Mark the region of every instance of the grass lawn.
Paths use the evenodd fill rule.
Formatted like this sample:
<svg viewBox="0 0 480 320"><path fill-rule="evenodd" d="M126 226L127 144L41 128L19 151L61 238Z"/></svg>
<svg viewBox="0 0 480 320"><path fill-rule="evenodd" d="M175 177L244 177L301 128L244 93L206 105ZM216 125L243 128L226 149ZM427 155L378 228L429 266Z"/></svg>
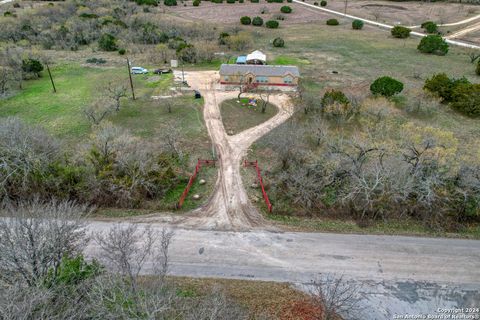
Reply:
<svg viewBox="0 0 480 320"><path fill-rule="evenodd" d="M262 113L260 105L256 106L248 106L249 98L242 98L239 103L237 99L226 100L220 105L222 120L227 133L230 135L236 134L250 128L258 125L266 121L275 115L278 111L277 107L272 104L268 103L265 113Z"/></svg>

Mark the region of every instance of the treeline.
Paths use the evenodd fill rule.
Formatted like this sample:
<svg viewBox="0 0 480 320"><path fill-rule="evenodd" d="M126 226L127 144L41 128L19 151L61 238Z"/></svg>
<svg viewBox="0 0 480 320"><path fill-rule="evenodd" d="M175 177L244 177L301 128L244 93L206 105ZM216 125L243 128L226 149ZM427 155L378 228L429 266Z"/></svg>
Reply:
<svg viewBox="0 0 480 320"><path fill-rule="evenodd" d="M321 101L315 94L302 92L298 105L308 108L308 112L299 113L290 121L260 141L277 153L279 162L267 176L270 188L269 192L277 214L287 214L293 210L308 215L324 215L348 217L359 221L399 219L407 218L419 220L436 230L457 230L469 223L480 221L480 161L476 150L466 153L461 141L452 132L428 126L420 126L408 121L396 121L392 113L396 108L395 103L384 97L371 97L361 101L346 97L341 92L329 91ZM440 100L426 91L402 101L401 106L406 112L416 116L429 116L440 106Z"/></svg>
<svg viewBox="0 0 480 320"><path fill-rule="evenodd" d="M86 143L73 152L67 152L61 142L47 134L42 128L28 125L15 118L0 119L0 202L16 202L36 196L45 199L67 199L98 206L135 207L145 206L145 202L161 199L166 193L187 177L183 170L187 157L179 153L178 146L168 143L159 148L155 148L133 136L127 131L106 122L96 126Z"/></svg>

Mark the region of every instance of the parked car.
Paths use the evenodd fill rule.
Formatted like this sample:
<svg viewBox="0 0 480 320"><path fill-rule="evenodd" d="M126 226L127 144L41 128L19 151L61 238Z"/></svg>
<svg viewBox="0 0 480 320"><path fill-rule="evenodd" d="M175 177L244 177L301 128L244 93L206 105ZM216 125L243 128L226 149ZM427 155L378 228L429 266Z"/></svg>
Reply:
<svg viewBox="0 0 480 320"><path fill-rule="evenodd" d="M147 74L148 72L148 70L144 68L140 67L132 67L131 69L131 73L134 74Z"/></svg>
<svg viewBox="0 0 480 320"><path fill-rule="evenodd" d="M156 69L152 72L155 74L161 74L159 75L164 74L170 73L173 71L170 69Z"/></svg>

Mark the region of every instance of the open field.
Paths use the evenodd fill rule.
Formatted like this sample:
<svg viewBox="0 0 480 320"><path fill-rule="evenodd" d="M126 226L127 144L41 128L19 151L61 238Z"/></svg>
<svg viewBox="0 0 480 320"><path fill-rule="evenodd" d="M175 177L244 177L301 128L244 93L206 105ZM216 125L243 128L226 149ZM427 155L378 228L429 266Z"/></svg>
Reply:
<svg viewBox="0 0 480 320"><path fill-rule="evenodd" d="M474 5L438 2L419 2L413 1L401 2L361 0L348 2L347 13L353 15L372 20L389 24L400 24L408 26L416 26L428 20L434 21L440 24L456 22L480 14L479 6ZM194 21L202 20L209 21L218 21L224 23L239 23L240 16L260 16L265 20L274 18L280 11L280 6L289 5L295 10L290 14L282 14L287 19L280 23L287 25L308 23L327 19L332 16L327 13L323 13L317 10L292 3L268 3L262 2L254 4L248 2L232 4L227 3L219 4L204 2L198 7L187 6L166 9L177 16ZM345 2L341 0L330 0L325 8L345 13ZM321 2L314 0L308 0L307 3ZM267 13L260 13L266 9Z"/></svg>
<svg viewBox="0 0 480 320"><path fill-rule="evenodd" d="M248 98L242 98L239 103L237 99L228 100L221 103L220 109L223 123L226 131L228 135L233 135L260 124L266 121L275 115L279 109L270 103L267 105L265 113L261 112L260 100L256 107L252 106L248 106Z"/></svg>

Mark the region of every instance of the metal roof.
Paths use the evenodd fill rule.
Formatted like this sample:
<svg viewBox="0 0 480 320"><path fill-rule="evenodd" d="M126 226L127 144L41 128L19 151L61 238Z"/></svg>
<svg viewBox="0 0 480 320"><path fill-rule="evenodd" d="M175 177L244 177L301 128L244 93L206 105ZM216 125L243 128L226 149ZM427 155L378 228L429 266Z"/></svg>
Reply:
<svg viewBox="0 0 480 320"><path fill-rule="evenodd" d="M287 74L290 74L299 78L300 74L298 69L296 66L292 66L262 65L242 65L226 64L222 64L220 70L220 75L243 75L249 73L251 73L257 76L283 76Z"/></svg>
<svg viewBox="0 0 480 320"><path fill-rule="evenodd" d="M256 50L246 56L246 60L248 61L252 61L256 60L263 61L265 64L266 60L266 55L262 52L258 50Z"/></svg>
<svg viewBox="0 0 480 320"><path fill-rule="evenodd" d="M238 63L245 64L247 60L246 58L248 57L245 56L238 56L236 60L237 65Z"/></svg>

